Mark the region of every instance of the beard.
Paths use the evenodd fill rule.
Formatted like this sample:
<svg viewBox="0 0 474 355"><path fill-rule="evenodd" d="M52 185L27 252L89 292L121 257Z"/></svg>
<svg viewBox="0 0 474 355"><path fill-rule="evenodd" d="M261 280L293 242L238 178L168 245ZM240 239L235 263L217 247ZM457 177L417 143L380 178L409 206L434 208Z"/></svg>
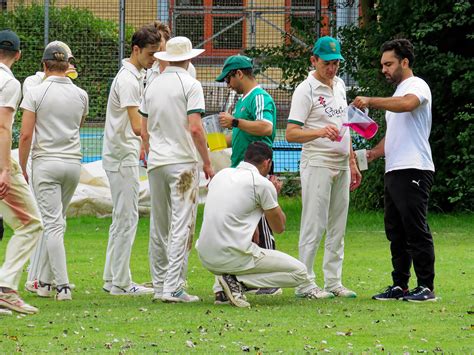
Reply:
<svg viewBox="0 0 474 355"><path fill-rule="evenodd" d="M400 67L394 71L392 75L386 74L385 73L385 77L388 83L392 84L397 85L401 82L403 76L402 73L402 68Z"/></svg>

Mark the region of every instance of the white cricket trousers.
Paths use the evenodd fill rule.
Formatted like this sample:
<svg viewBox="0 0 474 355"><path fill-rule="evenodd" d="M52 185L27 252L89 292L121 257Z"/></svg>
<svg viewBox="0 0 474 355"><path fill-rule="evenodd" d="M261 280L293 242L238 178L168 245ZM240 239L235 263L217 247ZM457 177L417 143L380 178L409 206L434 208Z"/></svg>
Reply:
<svg viewBox="0 0 474 355"><path fill-rule="evenodd" d="M40 253L39 253L41 242L41 237L40 237L30 256L30 260L28 268L27 281L33 281L38 279L39 275L39 271ZM27 173L30 178L32 175L32 164L31 153L28 158L27 165ZM29 186L30 190L32 193L33 197L35 196L32 184L32 182Z"/></svg>
<svg viewBox="0 0 474 355"><path fill-rule="evenodd" d="M5 222L13 231L13 235L7 245L5 259L0 271L0 287L6 287L17 290L20 281L22 270L43 231L43 227L38 209L33 196L21 172L19 165L12 159L11 163L12 167L10 178L11 186L8 194L4 199L0 200L0 212Z"/></svg>
<svg viewBox="0 0 474 355"><path fill-rule="evenodd" d="M130 268L130 261L132 249L136 234L139 217L138 207L139 191L139 165L127 167L120 166L119 171L106 171L109 182L113 204L112 223L109 229L109 236L103 277L104 281L112 281L112 284L119 287L126 287L131 285L132 279Z"/></svg>
<svg viewBox="0 0 474 355"><path fill-rule="evenodd" d="M302 193L302 211L299 244L299 258L306 266L310 279L315 282L314 261L318 248L324 233L326 232L325 247L323 262L324 281L326 290L333 290L342 285L342 269L344 254L344 239L349 203L350 170L343 170L312 166L302 163L300 170Z"/></svg>
<svg viewBox="0 0 474 355"><path fill-rule="evenodd" d="M55 281L57 285L65 285L69 284L66 260L66 253L64 245L64 237L66 230L66 211L73 196L79 181L81 170L81 165L80 160L70 159L54 160L50 160L43 158L35 158L32 164L32 181L36 199L44 224L44 230L39 247L38 252L40 256L39 269L39 281L50 284Z"/></svg>
<svg viewBox="0 0 474 355"><path fill-rule="evenodd" d="M148 171L151 200L150 237L149 248L150 266L155 293L159 294L176 292L183 288L187 271L187 264L194 234L198 201L198 192L199 176L196 162L195 163L173 164L158 167Z"/></svg>
<svg viewBox="0 0 474 355"><path fill-rule="evenodd" d="M299 293L305 293L317 286L309 278L305 265L293 257L280 251L260 248L260 254L254 258L254 267L246 270L233 272L231 274L236 276L237 280L241 282L250 288L285 288L298 287ZM216 275L221 275L223 271L208 269Z"/></svg>

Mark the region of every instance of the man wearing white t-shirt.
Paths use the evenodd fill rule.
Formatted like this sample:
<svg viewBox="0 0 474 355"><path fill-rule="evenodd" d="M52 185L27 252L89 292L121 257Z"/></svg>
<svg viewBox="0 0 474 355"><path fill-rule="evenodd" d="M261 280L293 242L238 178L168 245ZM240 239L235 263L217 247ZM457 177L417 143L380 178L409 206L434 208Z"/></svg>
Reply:
<svg viewBox="0 0 474 355"><path fill-rule="evenodd" d="M37 207L31 192L17 162L11 158L12 125L21 95L21 85L15 78L10 68L21 58L19 37L13 31L3 29L0 33L0 213L3 217L6 224L14 231L7 247L4 262L0 269L0 308L3 314L11 310L28 314L37 313L38 309L24 302L17 292L23 268L43 231L43 227Z"/></svg>
<svg viewBox="0 0 474 355"><path fill-rule="evenodd" d="M299 242L299 258L306 266L311 279L315 281L314 264L315 256L324 233L326 232L323 264L324 290L320 289L319 298L345 297L350 298L356 297L356 293L342 285L342 270L344 255L344 240L349 204L349 192L360 186L361 176L354 158L349 131L342 133L343 123L347 123L347 113L346 88L343 80L336 76L342 56L339 41L326 35L318 39L314 46L311 62L316 70L309 73L308 78L299 85L294 92L287 126L286 137L289 142L303 143L300 169L302 192L302 212Z"/></svg>
<svg viewBox="0 0 474 355"><path fill-rule="evenodd" d="M432 100L430 88L425 81L413 75L414 50L412 44L407 39L396 39L383 44L381 49L382 55L381 59L382 71L388 82L396 84L396 90L392 97L387 98L375 97L355 97L354 106L361 108L372 108L386 110L386 136L372 149L367 152L368 162L385 155L385 231L390 244L393 270L392 274L393 284L383 292L374 296L373 299L380 300L401 299L414 302L435 301L434 286L434 267L435 257L433 239L427 221L428 200L434 177L434 168L429 141L432 122L431 106ZM408 292L411 264L413 264L417 279L417 287Z"/></svg>
<svg viewBox="0 0 474 355"><path fill-rule="evenodd" d="M201 116L205 111L204 95L201 84L188 73L187 69L191 59L202 53L203 49L193 49L190 40L185 37L174 37L167 42L166 51L154 53L157 59L170 62L169 66L146 88L140 108L140 112L143 116L142 133L145 149L149 151L148 160L148 172L151 199L150 238L150 266L154 291L154 299L166 302L192 302L199 301L199 297L187 293L181 276L186 274L187 254L188 245L192 242L195 226L198 197L199 172L198 167L198 152L203 162L203 171L207 179L214 175L209 158L204 130L201 121Z"/></svg>
<svg viewBox="0 0 474 355"><path fill-rule="evenodd" d="M107 105L103 152L103 166L109 181L113 204L112 223L109 230L109 239L103 277L105 282L103 289L113 295L123 295L128 296L148 294L154 290L133 283L130 270L130 259L132 246L134 241L138 223L139 159L141 147L141 117L138 110L144 86L143 81L145 70L151 67L154 61L153 54L160 48L161 36L158 30L152 25L147 25L137 30L132 37L131 47L132 51L130 58L123 60L121 68L114 79L111 87Z"/></svg>
<svg viewBox="0 0 474 355"><path fill-rule="evenodd" d="M260 248L253 240L253 236L259 222L263 215L274 232L281 233L285 230L286 217L278 203L278 194L282 185L276 177L266 178L272 165L272 149L265 143L259 141L249 144L244 154L244 160L235 168L222 169L210 183L204 211L203 222L196 248L203 266L217 276L225 294L231 303L238 307L250 307L243 292L251 289L296 287L300 288L300 298L317 299L319 290L308 275L305 265L296 259L280 251Z"/></svg>

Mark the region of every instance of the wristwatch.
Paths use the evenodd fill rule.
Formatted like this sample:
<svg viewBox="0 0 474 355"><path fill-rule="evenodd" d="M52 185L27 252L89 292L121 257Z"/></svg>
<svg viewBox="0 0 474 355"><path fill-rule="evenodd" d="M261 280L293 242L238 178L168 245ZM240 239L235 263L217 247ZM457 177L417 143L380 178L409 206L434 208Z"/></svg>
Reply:
<svg viewBox="0 0 474 355"><path fill-rule="evenodd" d="M235 117L232 121L232 127L238 127L239 123L239 119L235 119Z"/></svg>

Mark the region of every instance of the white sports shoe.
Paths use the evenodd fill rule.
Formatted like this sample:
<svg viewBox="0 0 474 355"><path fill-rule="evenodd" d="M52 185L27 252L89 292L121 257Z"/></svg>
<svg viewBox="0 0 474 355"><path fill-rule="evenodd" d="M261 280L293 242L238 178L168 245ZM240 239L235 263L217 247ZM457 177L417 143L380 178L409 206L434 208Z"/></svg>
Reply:
<svg viewBox="0 0 474 355"><path fill-rule="evenodd" d="M39 285L39 281L35 279L36 280L31 281L27 281L25 284L25 290L32 293L37 293L37 292ZM74 290L76 286L72 283L69 283L69 288L72 290ZM53 288L57 286L56 285L54 281L53 281L51 285Z"/></svg>
<svg viewBox="0 0 474 355"><path fill-rule="evenodd" d="M134 284L129 285L131 286L126 287L112 286L111 291L110 289L110 294L116 296L138 296L150 294L154 293L154 292L153 288L148 288L140 285Z"/></svg>
<svg viewBox="0 0 474 355"><path fill-rule="evenodd" d="M337 297L348 298L356 298L357 296L357 294L353 291L343 286L341 286L332 290L327 290L332 293Z"/></svg>
<svg viewBox="0 0 474 355"><path fill-rule="evenodd" d="M24 287L26 291L33 293L37 293L37 290L39 285L38 280L34 280L32 281L28 281L26 282Z"/></svg>
<svg viewBox="0 0 474 355"><path fill-rule="evenodd" d="M69 286L63 286L59 288L58 288L56 296L55 294L55 299L58 301L65 301L72 300L72 295L71 290Z"/></svg>
<svg viewBox="0 0 474 355"><path fill-rule="evenodd" d="M36 292L38 296L43 297L52 297L55 293L55 288L51 285L53 284L43 283L40 281L39 280L38 285L37 292Z"/></svg>
<svg viewBox="0 0 474 355"><path fill-rule="evenodd" d="M326 299L333 298L336 296L331 292L329 292L325 291L318 287L316 287L305 293L298 293L295 295L297 298L316 299Z"/></svg>
<svg viewBox="0 0 474 355"><path fill-rule="evenodd" d="M102 288L105 292L110 293L111 290L113 286L112 281L105 281Z"/></svg>
<svg viewBox="0 0 474 355"><path fill-rule="evenodd" d="M24 302L20 297L16 291L9 289L4 288L0 288L0 307L9 309L20 313L31 314L37 313L39 311L37 308L30 305ZM4 312L7 313L9 312Z"/></svg>
<svg viewBox="0 0 474 355"><path fill-rule="evenodd" d="M4 308L0 308L0 316L9 316L13 314L11 310Z"/></svg>
<svg viewBox="0 0 474 355"><path fill-rule="evenodd" d="M180 291L169 293L163 293L163 295L160 299L164 302L173 303L186 303L197 302L201 300L198 296L188 294L185 290L180 290Z"/></svg>

